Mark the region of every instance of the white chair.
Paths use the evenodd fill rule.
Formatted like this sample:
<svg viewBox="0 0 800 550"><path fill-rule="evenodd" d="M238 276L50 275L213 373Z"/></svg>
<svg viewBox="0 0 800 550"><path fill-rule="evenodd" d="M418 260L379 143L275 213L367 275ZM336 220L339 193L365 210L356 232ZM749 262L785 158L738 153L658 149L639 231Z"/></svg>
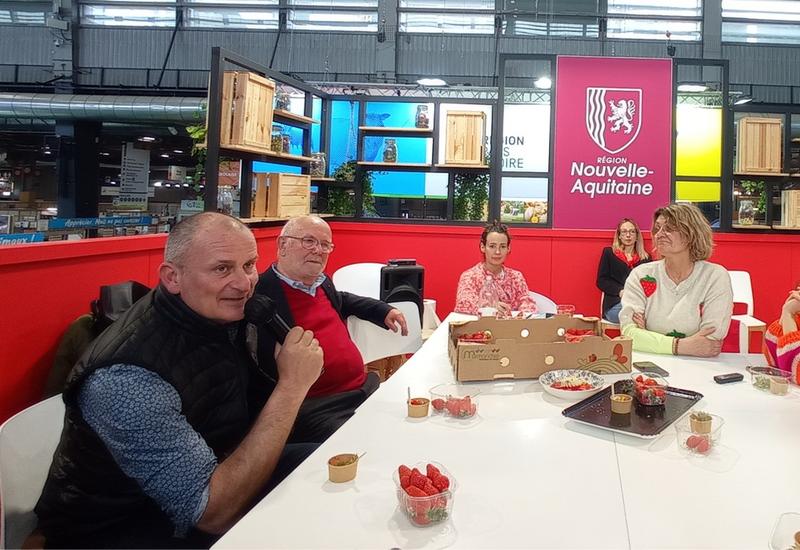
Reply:
<svg viewBox="0 0 800 550"><path fill-rule="evenodd" d="M55 450L59 441L64 421L64 402L59 394L26 409L8 419L0 428L0 504L2 511L0 518L0 548L19 548L34 528L37 520L33 510L43 488Z"/></svg>
<svg viewBox="0 0 800 550"><path fill-rule="evenodd" d="M412 302L399 302L390 304L402 311L408 324L408 335L404 336L353 316L348 317L348 330L352 339L360 351L365 364L383 358L415 352L421 347L422 343L420 316L418 306ZM380 298L381 269L386 264L374 263L359 263L345 266L336 271L332 277L333 284L338 290L376 299Z"/></svg>
<svg viewBox="0 0 800 550"><path fill-rule="evenodd" d="M537 313L553 314L557 314L557 306L555 302L549 298L545 296L535 292L529 290L529 296L535 301L537 308Z"/></svg>
<svg viewBox="0 0 800 550"><path fill-rule="evenodd" d="M360 351L365 364L381 359L418 351L422 344L422 334L418 306L412 302L398 302L390 304L404 313L408 327L408 336L402 336L399 331L394 332L353 316L348 317L348 330L353 341Z"/></svg>
<svg viewBox="0 0 800 550"><path fill-rule="evenodd" d="M341 290L362 296L378 299L380 298L380 291L381 269L386 264L374 263L358 263L344 266L337 270L332 276L332 281L337 290Z"/></svg>
<svg viewBox="0 0 800 550"><path fill-rule="evenodd" d="M732 319L739 321L740 325L739 338L739 353L749 353L749 349L750 335L754 332L760 332L763 336L766 330L766 324L753 316L754 306L751 279L749 273L745 271L729 271L731 281L733 296L733 302L746 304L746 314L733 315Z"/></svg>

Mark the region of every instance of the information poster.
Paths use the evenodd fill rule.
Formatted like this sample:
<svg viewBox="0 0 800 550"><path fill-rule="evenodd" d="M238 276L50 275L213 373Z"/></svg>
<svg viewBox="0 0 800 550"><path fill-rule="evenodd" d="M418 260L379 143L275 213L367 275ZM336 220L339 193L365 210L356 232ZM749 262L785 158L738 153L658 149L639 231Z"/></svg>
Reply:
<svg viewBox="0 0 800 550"><path fill-rule="evenodd" d="M652 211L670 201L672 129L672 59L659 59L558 56L557 67L553 219L555 228L604 229L614 228L622 217L634 218L642 227L650 227Z"/></svg>
<svg viewBox="0 0 800 550"><path fill-rule="evenodd" d="M135 143L129 142L123 146L120 188L118 203L119 209L147 210L148 205L148 188L150 165L150 154L149 150L137 148Z"/></svg>

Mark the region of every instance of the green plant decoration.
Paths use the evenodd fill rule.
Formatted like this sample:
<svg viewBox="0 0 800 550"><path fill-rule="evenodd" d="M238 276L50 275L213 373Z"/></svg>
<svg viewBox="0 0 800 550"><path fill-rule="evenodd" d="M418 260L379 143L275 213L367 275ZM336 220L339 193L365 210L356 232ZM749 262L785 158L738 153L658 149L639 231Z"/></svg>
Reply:
<svg viewBox="0 0 800 550"><path fill-rule="evenodd" d="M196 162L195 170L192 179L192 186L195 193L198 197L203 198L204 194L204 188L201 188L201 182L203 182L205 177L205 163L207 154L205 145L207 130L204 124L187 126L186 130L193 142L191 153Z"/></svg>
<svg viewBox="0 0 800 550"><path fill-rule="evenodd" d="M746 194L750 196L757 196L758 200L755 206L755 211L762 215L766 212L766 186L764 180L741 180L740 183L741 187L745 190Z"/></svg>
<svg viewBox="0 0 800 550"><path fill-rule="evenodd" d="M353 216L355 212L355 197L351 189L339 187L331 187L328 191L328 211L337 216ZM361 172L361 183L363 198L363 212L365 217L377 217L372 187L372 175L368 172ZM337 182L350 183L356 182L357 168L356 160L343 163L333 172L332 176Z"/></svg>
<svg viewBox="0 0 800 550"><path fill-rule="evenodd" d="M458 173L454 175L455 181L453 212L453 218L456 220L476 220L485 221L487 217L487 209L489 193L489 175L484 173Z"/></svg>

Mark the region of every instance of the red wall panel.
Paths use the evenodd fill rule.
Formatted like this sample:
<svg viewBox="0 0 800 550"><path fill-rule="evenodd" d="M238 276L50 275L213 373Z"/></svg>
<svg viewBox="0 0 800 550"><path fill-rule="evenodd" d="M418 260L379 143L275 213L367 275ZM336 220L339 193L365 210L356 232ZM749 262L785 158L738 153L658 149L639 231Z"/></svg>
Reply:
<svg viewBox="0 0 800 550"><path fill-rule="evenodd" d="M97 296L100 285L134 279L152 286L156 283L165 235L140 236L0 247L0 288L4 289L0 334L0 421L38 400L59 339L72 319L89 311L89 302ZM415 258L426 269L426 297L436 299L440 318L452 310L459 273L481 260L478 246L480 227L332 222L336 250L330 256L327 272L331 274L341 266L356 262L383 262L391 258ZM575 304L579 312L596 315L599 311L599 292L594 285L601 248L610 244L612 231L551 230L515 228L508 265L523 272L530 288L557 301ZM753 278L756 316L767 321L776 317L788 291L800 278L800 235L770 235L716 234L716 248L712 260L731 270L748 270ZM275 258L275 242L279 227L255 229L260 254L259 269L263 271Z"/></svg>

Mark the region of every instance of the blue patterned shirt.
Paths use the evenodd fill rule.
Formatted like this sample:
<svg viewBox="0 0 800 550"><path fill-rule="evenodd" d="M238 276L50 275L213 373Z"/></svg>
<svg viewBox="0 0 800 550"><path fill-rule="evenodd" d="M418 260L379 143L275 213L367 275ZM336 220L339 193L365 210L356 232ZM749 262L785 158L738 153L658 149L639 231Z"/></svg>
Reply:
<svg viewBox="0 0 800 550"><path fill-rule="evenodd" d="M320 274L310 286L298 281L292 279L279 272L273 263L272 268L277 277L291 287L297 289L310 295L313 297L316 293L316 289L326 280L326 274Z"/></svg>
<svg viewBox="0 0 800 550"><path fill-rule="evenodd" d="M175 536L182 537L197 523L205 510L208 501L210 478L217 465L216 457L205 441L190 425L182 414L180 397L174 387L149 370L133 365L118 364L95 371L86 379L78 395L78 404L85 420L102 440L124 473L137 481L142 490L157 503L173 522Z"/></svg>

